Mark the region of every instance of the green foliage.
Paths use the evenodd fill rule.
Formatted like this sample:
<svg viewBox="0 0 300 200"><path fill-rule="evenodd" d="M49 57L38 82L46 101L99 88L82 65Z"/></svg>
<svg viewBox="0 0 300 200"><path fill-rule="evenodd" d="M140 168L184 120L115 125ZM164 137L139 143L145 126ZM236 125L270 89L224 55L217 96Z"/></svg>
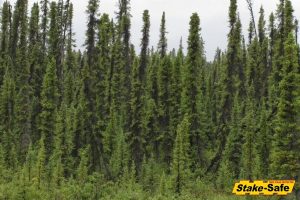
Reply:
<svg viewBox="0 0 300 200"><path fill-rule="evenodd" d="M280 91L280 95L279 100L278 111L276 117L276 121L275 133L273 142L272 161L272 174L278 178L288 177L290 178L295 177L299 169L299 163L295 162L295 159L297 159L299 143L298 135L299 131L299 85L299 75L297 72L298 67L296 46L295 44L294 37L291 32L285 44L285 54L283 66L283 78L279 85Z"/></svg>
<svg viewBox="0 0 300 200"><path fill-rule="evenodd" d="M180 194L188 181L189 181L190 176L190 172L189 170L190 166L189 147L190 149L189 138L190 126L189 119L187 115L186 114L182 122L178 127L177 130L177 134L174 147L173 155L172 170L173 182L174 186L173 186L176 193Z"/></svg>
<svg viewBox="0 0 300 200"><path fill-rule="evenodd" d="M204 92L203 88L205 83L202 81L204 76L204 65L205 61L203 57L203 42L200 35L200 19L197 13L194 13L190 19L190 27L188 41L188 45L187 62L183 69L182 76L183 76L181 100L181 106L180 110L182 115L188 115L190 124L190 133L189 137L191 142L192 150L193 167L199 166L204 164L202 159L204 154L203 150L205 138L202 129L204 128L202 122L204 119L202 113L202 107L205 103L203 98Z"/></svg>
<svg viewBox="0 0 300 200"><path fill-rule="evenodd" d="M128 136L128 141L129 147L131 150L132 160L136 165L139 171L140 169L143 157L144 151L143 147L145 142L143 138L144 138L143 133L142 116L143 118L143 101L144 103L143 88L142 83L140 79L140 66L138 60L135 60L133 66L131 78L132 78L131 83L131 97L130 106L131 114L130 112L131 125L130 127L131 131Z"/></svg>
<svg viewBox="0 0 300 200"><path fill-rule="evenodd" d="M39 146L36 163L35 165L35 169L34 184L35 186L36 184L37 188L41 188L43 183L44 183L45 178L46 174L45 170L46 158L45 141L45 136L42 136L39 142Z"/></svg>
<svg viewBox="0 0 300 200"><path fill-rule="evenodd" d="M1 65L0 70L0 81L1 85L2 85L6 69L5 68L5 62L7 55L9 51L9 43L11 28L10 30L11 14L10 5L8 1L5 1L3 4L2 8L1 23L1 36L0 55L0 61Z"/></svg>
<svg viewBox="0 0 300 200"><path fill-rule="evenodd" d="M228 188L232 186L234 180L238 178L240 174L241 159L242 155L243 135L241 131L241 127L240 123L241 119L241 109L239 104L238 97L236 96L234 101L234 105L232 114L231 119L232 117L232 122L230 125L230 130L229 134L227 138L227 141L223 155L220 170L218 176L218 184L220 188L230 189Z"/></svg>
<svg viewBox="0 0 300 200"><path fill-rule="evenodd" d="M165 12L163 12L161 20L160 31L160 37L158 45L158 48L159 54L162 58L166 55L167 47L166 29L166 25Z"/></svg>
<svg viewBox="0 0 300 200"><path fill-rule="evenodd" d="M271 14L267 25L264 9L260 8L257 31L252 20L249 26L249 42L245 41L236 0L230 0L228 44L224 51L217 49L214 60L208 62L205 57L204 42L201 35L200 17L196 12L191 15L186 56L181 39L179 49L167 50L166 12L162 13L158 47L149 49L150 39L150 15L148 10L143 11L139 53L131 42L131 9L129 0L119 0L115 23L109 14L100 13L100 0L89 0L86 12L88 17L84 51L75 50L73 23L74 7L70 0L49 1L45 0L33 4L28 14L28 0L16 0L14 8L5 0L1 9L0 25L0 199L132 199L160 200L171 199L237 199L231 193L233 183L240 179L299 179L300 164L299 152L300 74L300 62L298 38L298 22L295 18L291 0L280 0L275 14ZM297 199L296 194L300 192L298 183L289 199ZM270 196L263 199L277 199Z"/></svg>
<svg viewBox="0 0 300 200"><path fill-rule="evenodd" d="M0 110L1 116L1 124L0 128L1 138L1 143L5 165L8 167L13 167L14 164L13 159L14 159L12 150L15 142L17 138L16 139L14 134L15 116L15 95L16 97L15 90L16 92L15 86L15 82L13 78L9 68L8 68L4 76L3 84L1 88Z"/></svg>
<svg viewBox="0 0 300 200"><path fill-rule="evenodd" d="M269 165L270 159L271 145L269 141L270 141L272 137L270 129L270 123L267 118L268 114L269 114L265 104L264 101L261 106L260 117L259 126L259 130L257 133L257 141L255 145L255 149L256 159L255 164L256 162L255 169L255 177L260 177L265 180L269 177L269 171L270 173Z"/></svg>
<svg viewBox="0 0 300 200"><path fill-rule="evenodd" d="M53 148L53 136L52 131L54 130L55 126L56 115L58 104L59 99L58 82L57 78L55 62L53 58L49 63L47 67L46 73L44 77L41 94L41 103L42 111L40 114L40 123L39 129L41 133L42 136L45 137L46 152L47 158L49 157L51 152Z"/></svg>
<svg viewBox="0 0 300 200"><path fill-rule="evenodd" d="M170 111L171 105L169 100L171 96L170 92L171 82L171 71L173 67L172 65L173 65L169 56L164 56L166 57L163 57L160 63L157 74L158 96L158 100L157 104L159 125L159 130L163 132L157 139L159 140L160 149L162 150L162 157L166 162L166 163L170 164L171 160L171 152L173 143L172 138L174 137L173 133L169 130L170 124Z"/></svg>
<svg viewBox="0 0 300 200"><path fill-rule="evenodd" d="M147 70L148 60L148 50L149 40L150 20L149 11L147 10L145 10L143 14L143 19L144 25L142 31L143 37L142 35L141 47L140 64L140 70L139 75L140 73L140 78L142 81L145 80L145 74Z"/></svg>
<svg viewBox="0 0 300 200"><path fill-rule="evenodd" d="M251 180L253 179L255 163L253 162L255 159L255 140L256 136L255 129L255 125L257 124L255 116L256 116L256 110L254 106L254 89L252 85L250 85L247 97L248 96L245 108L247 112L242 120L243 126L241 130L243 133L244 142L242 148L242 154L241 165L240 178L244 179Z"/></svg>
<svg viewBox="0 0 300 200"><path fill-rule="evenodd" d="M56 2L51 2L50 9L50 18L49 35L49 54L50 58L55 58L56 63L57 62L59 51L59 33L58 14L58 6Z"/></svg>

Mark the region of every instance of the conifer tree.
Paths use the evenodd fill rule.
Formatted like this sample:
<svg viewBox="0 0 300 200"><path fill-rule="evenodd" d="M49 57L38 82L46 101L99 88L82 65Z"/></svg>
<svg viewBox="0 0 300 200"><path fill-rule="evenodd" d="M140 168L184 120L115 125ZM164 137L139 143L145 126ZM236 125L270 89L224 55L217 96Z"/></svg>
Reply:
<svg viewBox="0 0 300 200"><path fill-rule="evenodd" d="M159 56L157 53L153 53L152 52L151 57L148 70L147 71L147 82L146 86L147 90L147 95L154 100L155 104L158 104L158 78L159 60L160 62Z"/></svg>
<svg viewBox="0 0 300 200"><path fill-rule="evenodd" d="M14 20L16 20L15 25L18 30L15 31L19 32L15 34L15 40L16 45L12 50L12 57L14 65L14 70L16 74L16 86L19 91L21 85L27 85L28 78L29 72L28 66L27 51L27 44L28 28L27 11L28 1L25 0L16 5L17 7L15 8L14 15L15 15Z"/></svg>
<svg viewBox="0 0 300 200"><path fill-rule="evenodd" d="M113 20L111 20L110 23L110 34L109 53L109 65L107 69L107 75L105 78L106 85L105 90L104 103L105 101L105 110L107 119L110 114L110 109L112 102L112 78L114 73L115 55L112 53L115 52L115 47L116 35L115 26Z"/></svg>
<svg viewBox="0 0 300 200"><path fill-rule="evenodd" d="M96 70L97 81L96 86L96 100L97 120L97 124L98 132L104 131L105 127L105 123L108 117L109 111L109 106L106 105L108 98L106 93L109 89L110 85L109 81L111 62L110 53L110 46L112 37L111 23L108 14L103 14L100 19L99 24L98 42L97 47L99 51L99 66Z"/></svg>
<svg viewBox="0 0 300 200"><path fill-rule="evenodd" d="M0 85L2 85L5 72L5 60L7 53L8 55L9 47L9 38L11 30L10 29L10 23L11 19L10 18L11 16L10 11L10 7L11 7L8 1L5 1L3 4L2 8L1 25L1 35L0 54L0 61L1 65L0 70Z"/></svg>
<svg viewBox="0 0 300 200"><path fill-rule="evenodd" d="M130 0L120 0L119 3L119 11L117 14L118 23L119 27L119 33L121 37L123 47L122 51L122 55L124 59L125 73L128 77L129 76L131 72L131 62L133 62L130 58L130 38L131 36L130 31L131 25L130 16L131 18L130 9ZM127 85L129 84L128 82Z"/></svg>
<svg viewBox="0 0 300 200"><path fill-rule="evenodd" d="M167 32L166 31L166 24L165 13L164 11L161 19L160 32L160 37L158 45L158 51L160 55L162 58L166 55L167 51L167 40L166 36Z"/></svg>
<svg viewBox="0 0 300 200"><path fill-rule="evenodd" d="M120 117L119 119L113 110L112 109L110 113L108 125L106 127L105 132L103 136L103 149L106 156L105 156L107 160L110 160L113 152L115 151L115 142L117 138L117 134L122 131L120 122L121 124Z"/></svg>
<svg viewBox="0 0 300 200"><path fill-rule="evenodd" d="M145 10L143 14L143 23L144 23L142 31L141 31L143 35L142 38L141 45L140 62L140 73L139 71L140 76L140 80L144 83L145 83L145 74L147 70L148 60L148 52L149 38L150 20L149 11L147 10Z"/></svg>
<svg viewBox="0 0 300 200"><path fill-rule="evenodd" d="M144 152L143 145L145 141L144 140L143 127L142 123L143 111L143 105L144 99L142 81L141 83L139 72L140 74L140 65L138 60L135 60L133 66L131 78L131 87L132 85L131 94L131 102L130 100L131 111L130 115L131 123L130 129L131 131L128 137L129 147L131 152L132 160L135 164L137 168L137 172L139 172L142 162Z"/></svg>
<svg viewBox="0 0 300 200"><path fill-rule="evenodd" d="M24 164L24 166L26 177L25 176L26 181L30 182L31 181L33 176L34 176L34 171L35 157L36 159L35 154L35 152L33 148L32 144L30 144L28 150L28 152L26 156L26 160Z"/></svg>
<svg viewBox="0 0 300 200"><path fill-rule="evenodd" d="M26 12L28 1L26 0L17 0L15 6L14 12L13 15L11 35L10 43L9 48L10 46L10 56L11 56L13 60L15 60L17 51L18 42L20 38L20 34L19 30L22 19L26 16L27 13Z"/></svg>
<svg viewBox="0 0 300 200"><path fill-rule="evenodd" d="M181 97L182 87L181 89L182 83L182 79L181 75L184 64L184 57L183 53L182 40L181 40L178 52L171 70L170 97L170 102L171 106L170 113L170 130L171 132L175 132L178 124L180 123L181 117L180 109L181 103Z"/></svg>
<svg viewBox="0 0 300 200"><path fill-rule="evenodd" d="M223 187L226 187L230 185L231 188L231 183L230 181L232 181L238 178L240 174L240 170L242 153L242 148L243 144L242 142L243 136L241 130L241 115L242 113L240 103L238 99L238 96L236 94L234 101L233 110L231 115L232 121L230 124L230 129L229 136L228 134L226 145L223 154L220 168L218 176L218 181L220 185L221 189ZM229 180L230 183L228 183Z"/></svg>
<svg viewBox="0 0 300 200"><path fill-rule="evenodd" d="M74 36L72 24L73 24L73 5L71 2L68 9L66 12L68 12L67 17L67 25L66 25L68 28L67 32L66 51L66 57L65 62L63 66L63 88L62 86L63 93L62 91L63 98L62 102L67 108L68 109L73 106L74 108L74 100L76 92L78 89L78 74L79 69L77 68L78 64L76 60L76 58L77 54L73 51L74 43L75 42L73 38Z"/></svg>
<svg viewBox="0 0 300 200"><path fill-rule="evenodd" d="M50 25L48 34L49 42L49 58L53 58L52 57L55 59L55 63L56 65L58 64L59 50L59 25L57 19L58 21L58 6L56 2L51 2L50 7L50 14L49 12L50 18ZM56 73L58 74L58 68Z"/></svg>
<svg viewBox="0 0 300 200"><path fill-rule="evenodd" d="M259 128L259 132L257 132L257 139L255 145L256 162L255 169L255 174L256 178L260 178L260 177L264 179L268 178L269 172L269 166L271 146L270 142L269 142L271 139L269 123L267 117L269 113L266 107L265 101L261 106L260 117Z"/></svg>
<svg viewBox="0 0 300 200"><path fill-rule="evenodd" d="M178 127L177 132L173 154L172 171L174 189L176 193L180 194L185 186L189 179L188 179L190 174L189 169L190 165L189 158L189 147L190 149L189 139L190 125L188 115L185 115L184 119Z"/></svg>
<svg viewBox="0 0 300 200"><path fill-rule="evenodd" d="M229 10L229 18L230 30L228 36L228 47L226 57L226 63L223 70L221 80L221 94L219 122L218 129L217 131L223 131L219 138L220 143L216 154L212 160L208 168L208 171L212 171L218 169L220 162L221 156L226 144L226 137L228 134L229 130L227 126L231 119L231 115L233 104L234 95L236 90L235 85L235 77L236 73L235 73L238 69L238 64L240 63L239 52L240 47L241 43L240 30L240 21L237 14L237 0L231 0ZM240 96L242 94L239 92Z"/></svg>
<svg viewBox="0 0 300 200"><path fill-rule="evenodd" d="M279 92L279 82L280 82L282 78L281 73L283 66L284 48L285 40L286 36L290 33L286 33L286 17L290 18L292 17L286 15L285 9L286 1L284 0L280 0L280 2L277 9L276 16L277 21L278 21L275 44L274 45L274 60L271 78L271 83L272 87L270 90L270 95L272 96L273 102L273 107L276 107L278 103Z"/></svg>
<svg viewBox="0 0 300 200"><path fill-rule="evenodd" d="M49 5L48 7L49 1L47 0L41 0L40 4L41 6L41 35L42 51L44 56L46 53L46 47L47 37L48 23L48 19Z"/></svg>
<svg viewBox="0 0 300 200"><path fill-rule="evenodd" d="M248 35L248 39L250 45L253 41L254 36L255 37L253 21L250 21L249 24L248 33L249 31Z"/></svg>
<svg viewBox="0 0 300 200"><path fill-rule="evenodd" d="M219 112L218 111L220 91L220 79L222 63L224 59L224 55L221 51L220 49L217 49L214 60L211 66L211 70L207 72L207 77L208 75L207 82L207 92L206 105L208 118L211 122L211 126L209 131L208 129L209 135L210 143L215 146L217 139L216 128L218 123L217 116Z"/></svg>
<svg viewBox="0 0 300 200"><path fill-rule="evenodd" d="M146 150L147 156L153 154L154 158L157 159L160 157L159 144L159 132L158 109L158 90L157 71L159 63L159 58L158 54L153 55L152 53L151 57L147 72L146 82L145 87L145 96L144 125L146 144L147 142Z"/></svg>
<svg viewBox="0 0 300 200"><path fill-rule="evenodd" d="M122 108L121 110L124 116L124 125L125 131L130 131L130 121L129 115L124 114L130 112L130 104L124 102L130 101L131 79L132 65L134 60L134 55L132 46L130 42L131 35L130 31L131 25L130 0L119 0L119 5L118 3L119 10L117 14L117 37L120 37L119 45L120 51L119 53L121 57L119 59L123 61L118 61L118 66L121 70L119 72L122 77L121 81L123 94L122 95L123 100L122 103ZM117 43L118 43L118 38L116 39Z"/></svg>
<svg viewBox="0 0 300 200"><path fill-rule="evenodd" d="M298 45L298 53L299 67L300 65L300 46L298 42L298 36L299 28L299 24L297 23L299 23L297 19L295 21L295 38L296 42ZM298 71L300 72L300 67Z"/></svg>
<svg viewBox="0 0 300 200"><path fill-rule="evenodd" d="M33 106L32 102L33 96L33 91L28 82L22 86L18 93L16 97L16 107L15 105L16 113L16 133L20 140L20 145L19 150L18 148L22 161L26 160L25 159L25 155L29 146L32 137L36 136L32 134L33 130L32 128L33 118L32 114L33 112Z"/></svg>
<svg viewBox="0 0 300 200"><path fill-rule="evenodd" d="M268 96L268 79L271 69L271 68L268 62L269 56L269 49L268 51L269 46L269 42L267 37L266 36L266 31L264 15L264 11L263 7L261 7L260 12L260 14L258 26L258 33L260 46L260 50L259 52L260 56L259 61L260 59L260 65L259 67L261 74L259 78L262 85L262 87L259 93L259 98Z"/></svg>
<svg viewBox="0 0 300 200"><path fill-rule="evenodd" d="M64 150L65 147L67 150L67 145L64 144L65 139L64 136L64 131L65 133L64 126L64 119L63 112L60 110L61 111L57 112L55 124L53 141L53 151L51 156L49 165L51 166L51 180L52 186L57 187L55 186L60 186L62 182L62 178L64 175L63 163L62 162L63 153L67 153Z"/></svg>
<svg viewBox="0 0 300 200"><path fill-rule="evenodd" d="M171 82L171 71L173 67L173 64L169 55L167 55L160 60L160 62L157 74L158 96L158 102L157 106L158 110L159 130L162 134L159 134L159 140L161 147L162 155L162 159L169 165L171 161L171 151L173 144L173 138L174 138L173 134L170 130L170 111L171 107L170 100L171 96L170 92Z"/></svg>
<svg viewBox="0 0 300 200"><path fill-rule="evenodd" d="M201 78L204 74L203 67L204 62L203 57L203 44L202 39L200 36L200 20L198 14L194 13L191 17L190 22L190 27L188 41L188 49L186 65L183 72L183 80L181 100L181 111L182 115L188 114L191 125L190 130L190 136L193 154L194 161L198 164L203 164L201 162L203 158L203 151L202 153L204 143L203 139L204 139L201 129L203 128L201 123L199 122L203 119L200 119L200 112L199 108L200 104L204 104L204 100L199 98L203 95L203 91L201 89L203 82L201 82Z"/></svg>
<svg viewBox="0 0 300 200"><path fill-rule="evenodd" d="M128 167L129 161L129 148L127 143L126 142L126 138L121 126L120 127L120 122L117 122L116 128L115 132L108 132L108 134L115 134L115 136L113 142L114 146L111 149L112 152L111 157L109 163L111 167L111 174L113 178L117 178L124 174L124 173Z"/></svg>
<svg viewBox="0 0 300 200"><path fill-rule="evenodd" d="M159 167L159 165L157 165L153 156L151 154L147 161L145 156L144 155L142 166L141 179L140 183L141 182L144 189L145 190L150 192L154 192L158 185L158 176L160 172Z"/></svg>
<svg viewBox="0 0 300 200"><path fill-rule="evenodd" d="M85 45L86 45L87 53L87 62L90 68L94 69L93 68L92 66L96 63L96 48L95 50L96 42L96 37L97 19L97 15L99 7L99 0L89 0L87 9L86 13L88 14L88 28L86 33L86 37L87 37Z"/></svg>
<svg viewBox="0 0 300 200"><path fill-rule="evenodd" d="M278 178L294 178L299 171L300 166L298 161L299 143L299 124L297 120L297 116L299 115L299 102L297 99L299 96L299 75L297 71L298 66L296 46L294 38L293 33L290 33L285 44L285 55L284 57L282 79L279 86L280 92L278 110L276 118L275 133L274 137L272 155L271 153L272 161L271 167L272 171L272 175Z"/></svg>
<svg viewBox="0 0 300 200"><path fill-rule="evenodd" d="M92 118L94 116L90 108L92 104L90 103L89 98L88 88L85 83L88 81L89 77L88 73L87 64L85 64L83 69L82 72L82 76L80 82L78 98L76 102L77 107L76 108L75 126L75 145L76 155L78 158L79 154L79 150L96 141L94 137L94 126ZM89 147L90 152L89 153L89 159L93 160L94 156L90 154L95 150L96 146L94 146L94 145ZM96 163L90 162L94 165L93 166L94 168Z"/></svg>
<svg viewBox="0 0 300 200"><path fill-rule="evenodd" d="M64 120L65 132L63 132L63 152L62 160L64 167L64 173L66 177L68 177L72 175L74 171L73 170L76 159L75 157L74 159L75 144L75 133L74 128L75 130L74 124L75 120L74 117L76 113L76 110L74 105L73 104L66 108L65 109L65 118Z"/></svg>
<svg viewBox="0 0 300 200"><path fill-rule="evenodd" d="M59 49L58 64L59 72L58 70L59 75L59 79L62 80L63 78L63 66L65 58L66 46L66 42L67 44L69 33L67 32L71 29L70 24L72 27L73 7L73 6L70 0L66 0L65 2L62 0L60 0L58 3L58 15L59 35Z"/></svg>
<svg viewBox="0 0 300 200"><path fill-rule="evenodd" d="M233 99L232 94L234 94L234 73L237 68L236 57L239 44L240 41L236 41L236 39L235 35L241 33L236 33L238 19L237 14L237 1L235 0L231 0L230 3L229 13L230 31L228 37L227 63L224 80L224 87L223 105L221 117L221 118L220 122L225 123L230 119L230 115L232 107Z"/></svg>
<svg viewBox="0 0 300 200"><path fill-rule="evenodd" d="M29 81L35 91L35 95L38 96L40 95L41 86L42 80L44 73L45 69L42 69L42 65L43 61L41 59L42 56L41 51L42 48L40 38L41 35L39 29L40 20L39 19L39 7L37 3L34 3L34 4L31 10L31 14L29 22L28 39L29 44L27 48L31 50L29 51L28 52L28 56L30 72L30 76L32 77Z"/></svg>
<svg viewBox="0 0 300 200"><path fill-rule="evenodd" d="M14 147L14 143L16 142L15 133L14 135L15 129L14 130L15 122L15 101L16 93L15 82L12 76L11 70L11 66L8 66L6 72L4 76L3 84L1 88L0 111L2 118L1 116L0 130L1 128L0 134L1 132L1 145L3 149L3 153L4 159L5 162L8 167L13 167L13 163L11 159L13 159L12 150Z"/></svg>
<svg viewBox="0 0 300 200"><path fill-rule="evenodd" d="M266 36L265 35L265 25L266 23L264 17L264 10L262 6L260 9L260 13L258 27L258 37L261 44L264 40Z"/></svg>
<svg viewBox="0 0 300 200"><path fill-rule="evenodd" d="M275 55L277 48L276 49L277 39L276 41L277 34L277 30L275 27L275 17L273 13L272 12L269 18L269 40L270 38L269 47L269 60L270 74L268 78L268 105L272 106L274 108L275 103L277 100L275 96L276 91L275 90L275 81L276 67L275 68L276 62L276 53Z"/></svg>
<svg viewBox="0 0 300 200"><path fill-rule="evenodd" d="M244 134L244 142L242 148L242 153L240 169L241 169L240 174L240 178L245 179L253 180L254 176L255 164L254 166L253 160L255 160L255 140L256 136L255 129L256 119L255 121L256 112L254 96L254 90L253 83L249 85L248 92L248 97L246 103L245 108L247 112L242 120L243 127L241 130Z"/></svg>
<svg viewBox="0 0 300 200"><path fill-rule="evenodd" d="M56 111L57 113L59 95L58 90L58 83L56 71L55 60L51 59L48 64L46 73L44 77L42 89L41 94L41 102L42 110L39 117L40 117L39 128L41 135L44 137L45 141L46 156L49 158L51 151L52 153L53 147L53 134L55 129Z"/></svg>
<svg viewBox="0 0 300 200"><path fill-rule="evenodd" d="M90 149L91 153L90 157L93 169L99 166L99 157L95 155L98 153L96 152L100 153L98 147L101 145L99 137L96 133L96 128L97 118L95 109L96 101L96 85L98 81L96 76L97 74L97 69L99 62L97 54L98 50L96 46L97 40L96 32L98 24L97 21L98 21L97 16L99 8L99 0L89 0L87 10L86 12L88 16L88 27L86 33L86 39L85 44L86 48L86 52L83 70L82 71L81 83L82 83L80 91L82 107L83 111L86 115L86 119L80 119L82 128L85 127L83 137L84 135L86 144L90 144Z"/></svg>
<svg viewBox="0 0 300 200"><path fill-rule="evenodd" d="M235 84L236 90L237 90L240 97L245 97L246 93L246 83L245 72L246 64L247 63L243 62L243 50L242 45L243 39L241 34L242 30L242 26L239 16L238 19L236 23L235 30L233 35L235 43L235 45L233 48L235 52L234 53L236 58L233 61L236 66L236 75L237 83Z"/></svg>
<svg viewBox="0 0 300 200"><path fill-rule="evenodd" d="M87 143L87 137L89 137L89 133L87 135L85 129L90 130L88 127L90 125L87 120L89 115L87 112L87 101L84 94L84 88L83 84L82 79L80 79L78 91L78 94L76 95L77 99L74 103L75 107L74 128L74 138L75 136L74 143L74 151L73 153L75 157L79 157L79 150L84 147ZM77 77L80 78L82 77Z"/></svg>
<svg viewBox="0 0 300 200"><path fill-rule="evenodd" d="M251 84L253 84L252 86L254 89L254 95L256 100L259 100L261 92L260 92L262 84L262 79L261 81L262 73L260 67L262 66L261 63L261 59L260 59L262 54L259 53L261 53L260 48L259 41L257 37L255 37L253 41L250 45L248 49L247 69L247 85L249 88Z"/></svg>
<svg viewBox="0 0 300 200"><path fill-rule="evenodd" d="M27 42L28 32L27 7L27 3L21 5L25 7L21 9L23 13L20 13L20 37L17 50L16 51L16 60L15 65L16 69L16 86L18 91L16 98L16 132L20 140L21 145L19 149L20 155L23 162L25 159L25 154L29 145L32 131L32 118L33 106L32 102L34 91L29 81L30 77L30 68L28 56L28 47Z"/></svg>
<svg viewBox="0 0 300 200"><path fill-rule="evenodd" d="M166 181L166 177L165 173L163 173L160 180L159 191L160 196L164 197L166 195L167 187Z"/></svg>
<svg viewBox="0 0 300 200"><path fill-rule="evenodd" d="M269 19L269 25L268 29L269 33L269 41L270 39L269 46L270 50L269 55L270 56L269 61L270 71L272 71L273 63L274 52L275 38L276 31L275 28L275 18L273 13L271 13Z"/></svg>
<svg viewBox="0 0 300 200"><path fill-rule="evenodd" d="M124 66L124 61L122 58L122 48L121 37L118 35L116 35L112 49L112 58L111 87L111 103L115 106L116 112L121 114L121 112L124 106L122 105L124 101L124 89L125 85L123 84L126 77L125 78L124 68L121 67Z"/></svg>
<svg viewBox="0 0 300 200"><path fill-rule="evenodd" d="M30 17L29 21L28 34L28 65L29 74L27 78L29 83L28 92L30 99L32 108L31 117L31 128L32 132L31 137L32 142L38 141L40 137L38 131L38 120L39 114L41 110L40 99L42 87L43 79L46 69L45 55L43 53L42 41L41 38L42 34L40 31L40 22L39 7L37 3L35 3L32 8ZM32 94L29 93L32 92Z"/></svg>
<svg viewBox="0 0 300 200"><path fill-rule="evenodd" d="M64 66L64 72L63 91L62 93L63 97L62 104L64 104L68 107L74 104L75 100L74 99L76 95L76 91L78 90L77 68L76 70L77 64L75 58L75 54L74 54L71 49L67 54L67 60Z"/></svg>
<svg viewBox="0 0 300 200"><path fill-rule="evenodd" d="M46 137L42 136L39 141L39 146L36 163L35 166L35 176L37 181L37 185L38 189L40 189L45 178L46 174L45 170L46 160L46 152L45 145L44 140L45 142L45 138Z"/></svg>
<svg viewBox="0 0 300 200"><path fill-rule="evenodd" d="M294 11L292 4L290 0L285 0L284 15L285 15L284 18L285 22L284 20L284 37L287 38L288 38L290 33L293 32L294 32L295 28L294 19L293 13Z"/></svg>
<svg viewBox="0 0 300 200"><path fill-rule="evenodd" d="M80 162L76 171L76 178L80 185L83 186L85 186L84 185L88 179L89 165L89 160L88 153L90 150L89 151L89 146L85 147L87 148L82 148L80 151Z"/></svg>
<svg viewBox="0 0 300 200"><path fill-rule="evenodd" d="M10 29L10 25L9 23L11 19L10 18L10 5L8 1L5 1L2 6L1 26L1 57L3 60L3 56L8 53L9 41Z"/></svg>

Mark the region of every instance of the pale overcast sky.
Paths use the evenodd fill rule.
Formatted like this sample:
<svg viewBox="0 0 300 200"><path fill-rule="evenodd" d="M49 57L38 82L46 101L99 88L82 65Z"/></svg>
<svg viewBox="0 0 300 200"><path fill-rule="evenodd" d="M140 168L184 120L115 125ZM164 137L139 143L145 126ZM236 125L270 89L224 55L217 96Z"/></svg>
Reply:
<svg viewBox="0 0 300 200"><path fill-rule="evenodd" d="M138 52L140 43L142 22L142 14L144 9L148 9L150 13L151 21L150 45L156 47L159 36L159 28L161 16L164 10L166 13L166 23L168 34L168 49L177 48L181 37L183 37L184 47L186 47L186 40L188 35L189 23L189 18L193 12L197 12L200 16L202 29L201 33L205 43L205 49L208 60L211 60L214 56L216 48L220 46L221 50L226 48L227 41L226 37L228 32L228 9L230 0L131 0L132 26L131 30L132 36L131 40ZM72 0L75 9L74 18L74 30L76 34L77 47L81 47L84 41L85 35L87 17L85 13L88 0ZM276 11L276 6L280 0L253 0L255 16L257 19L260 6L263 5L267 22L271 11ZM243 31L246 38L249 21L249 12L246 4L246 0L238 0L238 11L240 14L243 26ZM117 9L117 4L118 0L100 0L100 13L107 13L111 16L115 17L115 12ZM299 0L292 0L295 11L294 13L296 18L300 20L300 9ZM30 5L38 0L29 0ZM11 0L11 2L15 2L15 0Z"/></svg>

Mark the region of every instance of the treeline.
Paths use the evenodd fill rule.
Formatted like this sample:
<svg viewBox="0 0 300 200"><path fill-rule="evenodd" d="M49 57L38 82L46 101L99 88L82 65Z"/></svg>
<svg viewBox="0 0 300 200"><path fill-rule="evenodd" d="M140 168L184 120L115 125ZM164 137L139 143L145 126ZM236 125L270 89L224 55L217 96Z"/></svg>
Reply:
<svg viewBox="0 0 300 200"><path fill-rule="evenodd" d="M131 17L129 0L119 0L115 18L99 12L100 0L89 0L86 12L88 18L84 53L75 49L73 22L73 3L69 0L48 1L44 0L33 4L29 14L27 0L17 0L14 7L6 0L1 9L0 56L0 199L202 199L226 199L226 193L230 194L234 181L240 179L296 179L299 183L300 167L300 51L298 41L298 22L293 15L293 8L290 0L279 0L277 11L266 18L263 7L259 10L259 22L252 20L249 25L249 34L245 37L241 34L242 26L237 9L237 0L230 0L228 44L226 51L217 50L214 61L208 62L205 57L199 16L196 12L191 15L186 56L181 40L178 50L168 51L166 14L162 14L159 42L157 48L149 47L150 13L144 10L139 53L130 42ZM295 191L299 194L298 184Z"/></svg>

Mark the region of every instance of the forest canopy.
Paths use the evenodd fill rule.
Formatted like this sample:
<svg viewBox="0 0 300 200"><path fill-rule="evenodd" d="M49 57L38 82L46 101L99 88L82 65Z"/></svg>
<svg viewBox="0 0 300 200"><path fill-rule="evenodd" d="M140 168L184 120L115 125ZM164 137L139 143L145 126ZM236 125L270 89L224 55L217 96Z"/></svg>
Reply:
<svg viewBox="0 0 300 200"><path fill-rule="evenodd" d="M99 11L100 0L89 0L86 10L87 19L84 51L77 50L74 38L73 21L74 9L72 0L60 0L56 1L42 0L28 7L28 0L17 0L13 6L6 0L1 4L0 33L0 199L44 199L137 199L188 199L236 199L231 193L234 182L240 180L296 179L295 191L288 198L300 200L300 47L298 41L298 21L293 14L294 10L291 0L278 0L277 10L267 17L262 6L258 14L249 7L251 19L248 26L248 35L242 35L242 26L238 12L237 0L230 0L228 15L229 31L227 36L227 47L225 52L217 48L213 62L206 60L200 20L201 14L191 13L187 49L183 49L183 41L178 41L178 49L168 49L167 27L168 23L167 13L162 12L159 41L156 47L149 47L151 13L146 9L142 15L143 23L140 34L140 47L135 47L131 42L131 17L130 0L119 0L115 17ZM256 14L259 20L255 21Z"/></svg>

